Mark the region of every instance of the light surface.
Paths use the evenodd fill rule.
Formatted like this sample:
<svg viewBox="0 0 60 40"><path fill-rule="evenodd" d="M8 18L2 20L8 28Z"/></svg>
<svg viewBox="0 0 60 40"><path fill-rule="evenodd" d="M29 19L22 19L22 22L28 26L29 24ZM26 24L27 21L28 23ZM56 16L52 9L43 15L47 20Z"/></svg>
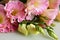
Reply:
<svg viewBox="0 0 60 40"><path fill-rule="evenodd" d="M54 40L47 35L45 36L38 34L40 35L34 35L24 36L17 32L13 32L15 33L0 33L0 40ZM56 23L56 27L54 29L55 33L58 35L59 39L60 40L60 23Z"/></svg>

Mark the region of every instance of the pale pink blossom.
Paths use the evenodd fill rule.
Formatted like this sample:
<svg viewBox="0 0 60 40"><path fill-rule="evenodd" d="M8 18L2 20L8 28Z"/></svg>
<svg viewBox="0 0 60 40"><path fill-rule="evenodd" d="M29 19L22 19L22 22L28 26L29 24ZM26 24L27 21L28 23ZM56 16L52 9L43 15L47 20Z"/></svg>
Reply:
<svg viewBox="0 0 60 40"><path fill-rule="evenodd" d="M24 10L25 8L23 3L19 1L9 1L5 6L5 8L4 8L7 13L7 15L6 13L7 17L11 19L11 23L13 23L17 20L19 22L23 22L21 21L25 20L25 15Z"/></svg>
<svg viewBox="0 0 60 40"><path fill-rule="evenodd" d="M48 18L48 20L43 20L45 21L47 25L51 25L56 17L58 13L58 9L48 9L43 13L43 17L44 16Z"/></svg>
<svg viewBox="0 0 60 40"><path fill-rule="evenodd" d="M44 12L47 8L49 4L48 0L42 0L44 1L40 0L28 0L26 9L25 10L27 11L25 11L27 15L26 20L32 20L33 19L35 15L39 15L43 13L43 10Z"/></svg>
<svg viewBox="0 0 60 40"><path fill-rule="evenodd" d="M49 4L48 0L42 0L44 1L40 0L30 0L30 2L27 2L27 6L26 10L27 8L27 13L31 13L30 12L35 15L39 15L43 13L42 12L46 10L49 5Z"/></svg>

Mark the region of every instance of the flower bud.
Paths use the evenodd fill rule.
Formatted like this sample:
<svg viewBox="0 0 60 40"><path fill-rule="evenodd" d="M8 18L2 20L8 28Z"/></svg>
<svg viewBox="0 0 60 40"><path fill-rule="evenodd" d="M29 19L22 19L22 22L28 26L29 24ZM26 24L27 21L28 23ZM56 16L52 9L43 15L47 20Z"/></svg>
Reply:
<svg viewBox="0 0 60 40"><path fill-rule="evenodd" d="M58 39L57 35L53 32L48 31L48 34L53 38L57 40L58 40Z"/></svg>
<svg viewBox="0 0 60 40"><path fill-rule="evenodd" d="M23 25L19 24L18 31L27 36L28 34L28 32L26 28L26 24L21 24Z"/></svg>
<svg viewBox="0 0 60 40"><path fill-rule="evenodd" d="M42 27L39 27L39 32L43 34L44 36L45 34L45 33Z"/></svg>
<svg viewBox="0 0 60 40"><path fill-rule="evenodd" d="M27 28L29 32L29 33L33 34L37 34L36 35L40 33L36 30L36 29L35 25L31 24L27 26Z"/></svg>

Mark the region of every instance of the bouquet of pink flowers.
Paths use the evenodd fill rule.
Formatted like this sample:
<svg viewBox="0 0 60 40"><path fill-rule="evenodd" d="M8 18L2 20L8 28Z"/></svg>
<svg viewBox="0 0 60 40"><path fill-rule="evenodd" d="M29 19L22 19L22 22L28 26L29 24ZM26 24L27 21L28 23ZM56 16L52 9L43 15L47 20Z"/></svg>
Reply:
<svg viewBox="0 0 60 40"><path fill-rule="evenodd" d="M1 4L0 5L0 32L13 32L17 30L19 32L27 36L27 35L32 34L36 34L43 33L41 34L45 35L45 31L43 30L46 30L51 37L55 39L59 39L58 38L54 32L53 29L54 24L53 23L55 19L58 14L59 10L59 5L60 3L59 2L60 0L26 0L28 1L24 0L19 0L21 1L17 0L10 0L9 2L5 4L5 6Z"/></svg>

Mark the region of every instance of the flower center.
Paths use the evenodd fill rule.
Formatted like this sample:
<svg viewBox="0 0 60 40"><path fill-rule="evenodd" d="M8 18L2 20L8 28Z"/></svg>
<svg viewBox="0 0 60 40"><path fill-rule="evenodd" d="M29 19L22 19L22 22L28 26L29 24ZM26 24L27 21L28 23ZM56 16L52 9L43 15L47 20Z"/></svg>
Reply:
<svg viewBox="0 0 60 40"><path fill-rule="evenodd" d="M16 10L15 10L11 13L13 16L17 16L16 15L18 11Z"/></svg>
<svg viewBox="0 0 60 40"><path fill-rule="evenodd" d="M35 1L34 4L35 8L36 7L40 4L39 3Z"/></svg>
<svg viewBox="0 0 60 40"><path fill-rule="evenodd" d="M0 24L3 23L3 17L4 16L0 15Z"/></svg>

